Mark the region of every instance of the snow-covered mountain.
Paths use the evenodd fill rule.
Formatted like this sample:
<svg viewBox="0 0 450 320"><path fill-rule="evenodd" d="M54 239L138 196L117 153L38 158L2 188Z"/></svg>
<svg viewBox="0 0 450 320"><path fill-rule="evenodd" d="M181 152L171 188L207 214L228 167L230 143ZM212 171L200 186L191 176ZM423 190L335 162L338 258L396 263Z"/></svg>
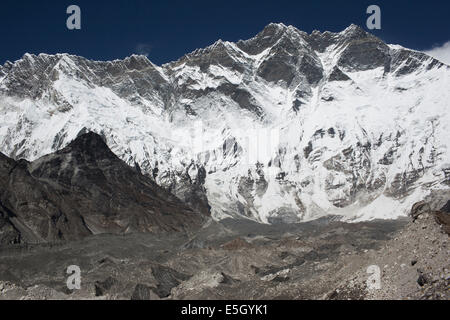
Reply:
<svg viewBox="0 0 450 320"><path fill-rule="evenodd" d="M160 66L154 65L144 56L134 55L123 60L95 61L67 54L47 55L24 55L22 59L0 67L0 151L13 158L35 159L64 147L81 133L93 131L102 135L113 152L130 165L137 166L157 182L200 211L211 211L212 217L243 216L264 222L309 220L333 213L347 220L363 220L377 218L393 218L406 213L414 202L421 199L432 189L441 189L450 187L450 67L423 53L387 44L353 24L339 33L313 31L311 35L284 24L271 24L253 38L235 43L220 40L208 47L188 54L177 61Z"/></svg>

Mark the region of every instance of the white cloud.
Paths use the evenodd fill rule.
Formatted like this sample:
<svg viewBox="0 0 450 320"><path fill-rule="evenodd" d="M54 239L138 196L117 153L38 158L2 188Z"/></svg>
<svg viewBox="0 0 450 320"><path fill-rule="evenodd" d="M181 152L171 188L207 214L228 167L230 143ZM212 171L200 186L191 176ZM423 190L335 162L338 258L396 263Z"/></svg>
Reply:
<svg viewBox="0 0 450 320"><path fill-rule="evenodd" d="M450 41L448 41L440 46L436 46L429 50L425 50L424 52L437 59L445 63L450 65Z"/></svg>
<svg viewBox="0 0 450 320"><path fill-rule="evenodd" d="M136 46L136 53L142 55L144 55L148 57L152 49L152 46L149 44L145 43L141 43Z"/></svg>

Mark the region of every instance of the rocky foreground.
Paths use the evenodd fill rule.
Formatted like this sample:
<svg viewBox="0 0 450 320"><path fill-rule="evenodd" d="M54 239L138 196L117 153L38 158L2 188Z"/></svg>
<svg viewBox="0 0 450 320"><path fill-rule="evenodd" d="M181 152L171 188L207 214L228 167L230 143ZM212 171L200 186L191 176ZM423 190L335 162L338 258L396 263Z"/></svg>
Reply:
<svg viewBox="0 0 450 320"><path fill-rule="evenodd" d="M219 223L212 220L193 236L177 233L159 235L138 233L123 235L99 235L68 243L7 246L0 250L0 299L449 299L450 264L449 259L449 222L447 194L442 193L413 206L411 217L392 221L378 221L348 224L327 219L298 224L263 225L244 220L225 220ZM69 290L66 285L66 268L74 264L81 267L81 290ZM367 287L367 269L371 264L380 267L380 290ZM443 209L435 212L436 205Z"/></svg>

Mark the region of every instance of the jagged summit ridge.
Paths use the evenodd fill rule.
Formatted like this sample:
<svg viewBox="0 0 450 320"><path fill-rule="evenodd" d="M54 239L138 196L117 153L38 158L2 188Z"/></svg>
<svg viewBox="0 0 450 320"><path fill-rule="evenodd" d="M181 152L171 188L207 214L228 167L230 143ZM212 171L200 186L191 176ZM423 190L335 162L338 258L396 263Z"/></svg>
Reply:
<svg viewBox="0 0 450 320"><path fill-rule="evenodd" d="M156 66L143 56L133 56L123 60L95 61L69 55L30 55L0 69L0 111L4 116L0 126L1 151L12 157L32 160L65 147L83 130L101 133L112 152L131 166L137 165L154 181L202 212L210 211L214 217L241 216L265 222L308 220L333 213L346 219L367 219L393 217L405 213L417 199L433 188L447 188L450 173L447 136L449 115L446 106L448 100L449 67L423 53L387 44L354 24L341 32L313 32L309 34L282 24L270 24L251 39L235 42L219 41L204 49L199 49L171 63ZM264 152L255 158L255 144ZM249 143L257 135L259 143Z"/></svg>

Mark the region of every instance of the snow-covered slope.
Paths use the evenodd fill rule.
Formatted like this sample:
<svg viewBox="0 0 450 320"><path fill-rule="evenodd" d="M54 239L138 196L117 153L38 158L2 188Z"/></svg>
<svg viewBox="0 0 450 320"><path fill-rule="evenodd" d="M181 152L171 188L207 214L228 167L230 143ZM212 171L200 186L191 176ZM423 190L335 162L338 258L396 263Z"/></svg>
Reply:
<svg viewBox="0 0 450 320"><path fill-rule="evenodd" d="M204 49L197 50L172 63L157 67L142 55L108 62L94 61L71 55L27 55L13 63L7 62L0 70L0 151L14 158L35 159L65 146L79 134L91 130L103 135L112 151L129 164L137 166L160 184L201 211L210 211L215 218L240 215L264 222L309 220L332 213L348 220L392 218L405 214L414 202L422 198L433 188L447 188L450 184L449 129L450 67L425 54L385 43L354 25L339 33L313 31L311 35L282 24L271 24L252 39L235 43L219 41Z"/></svg>

